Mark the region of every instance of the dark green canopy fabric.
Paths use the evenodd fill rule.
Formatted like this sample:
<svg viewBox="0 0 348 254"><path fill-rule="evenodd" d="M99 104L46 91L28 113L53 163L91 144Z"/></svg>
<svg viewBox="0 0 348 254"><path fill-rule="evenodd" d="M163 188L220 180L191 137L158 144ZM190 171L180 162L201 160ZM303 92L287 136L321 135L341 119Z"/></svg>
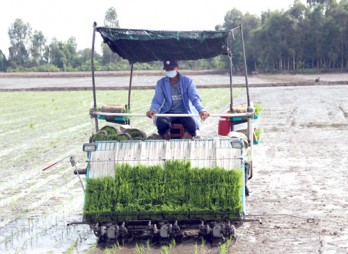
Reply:
<svg viewBox="0 0 348 254"><path fill-rule="evenodd" d="M209 58L219 55L227 55L228 51L227 38L228 40L229 31L161 31L145 30L121 29L101 27L97 27L96 29L101 35L105 43L107 43L111 50L123 58L128 60L130 63L155 61L158 60L162 61L169 58L174 58L178 60L193 60Z"/></svg>

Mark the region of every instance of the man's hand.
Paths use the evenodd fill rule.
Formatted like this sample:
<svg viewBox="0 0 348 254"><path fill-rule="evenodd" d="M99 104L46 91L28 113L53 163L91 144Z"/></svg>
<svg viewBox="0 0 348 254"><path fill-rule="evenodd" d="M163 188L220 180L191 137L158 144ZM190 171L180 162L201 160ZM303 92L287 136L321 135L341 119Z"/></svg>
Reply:
<svg viewBox="0 0 348 254"><path fill-rule="evenodd" d="M204 120L210 116L210 115L207 111L203 111L199 113L201 119Z"/></svg>
<svg viewBox="0 0 348 254"><path fill-rule="evenodd" d="M157 112L153 111L149 110L151 111L146 112L146 116L150 118L152 118L155 114Z"/></svg>

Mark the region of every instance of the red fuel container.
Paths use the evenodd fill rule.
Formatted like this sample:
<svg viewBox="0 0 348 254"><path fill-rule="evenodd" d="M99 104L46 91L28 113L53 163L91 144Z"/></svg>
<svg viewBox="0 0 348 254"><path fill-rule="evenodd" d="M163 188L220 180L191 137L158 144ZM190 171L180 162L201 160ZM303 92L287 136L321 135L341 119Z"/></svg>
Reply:
<svg viewBox="0 0 348 254"><path fill-rule="evenodd" d="M231 130L231 123L229 118L225 117L221 118L219 120L218 130L218 134L223 136L227 136L227 135Z"/></svg>

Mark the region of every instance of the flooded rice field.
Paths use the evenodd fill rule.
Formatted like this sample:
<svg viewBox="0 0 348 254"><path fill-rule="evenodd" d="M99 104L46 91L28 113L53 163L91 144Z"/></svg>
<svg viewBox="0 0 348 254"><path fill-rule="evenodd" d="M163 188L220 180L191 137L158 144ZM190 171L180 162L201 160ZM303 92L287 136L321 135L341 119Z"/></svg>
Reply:
<svg viewBox="0 0 348 254"><path fill-rule="evenodd" d="M348 189L347 185L348 173L347 169L348 161L348 85L334 85L291 87L257 87L250 89L252 101L262 102L263 111L257 123L263 130L260 144L254 146L254 177L249 183L250 195L247 199L247 211L249 218L261 219L262 223L244 223L237 231L237 241L227 249L215 248L199 243L178 244L166 250L158 246L117 246L112 249L105 249L96 245L96 238L87 225L66 226L69 222L82 221L83 192L78 178L72 174L73 169L67 159L45 171L41 169L73 153L80 168L85 166L85 156L81 150L82 143L87 137L82 130L90 128L88 123L70 121L80 128L82 137L73 137L71 144L65 144L61 151L44 149L44 143L55 134L39 135L29 139L43 139L42 144L43 148L37 148L36 153L41 155L27 154L27 158L18 158L17 150L29 148L35 141L20 143L19 139L24 140L29 137L19 135L16 142L10 137L17 137L15 125L10 133L0 128L0 138L4 149L0 153L0 240L0 253L7 253L200 253L348 253ZM16 87L39 86L47 87L61 84L59 80L54 80L50 86L44 82L31 80L23 81L15 80ZM201 134L210 136L217 132L217 119L211 118L204 122ZM263 77L261 82L285 82L295 76ZM346 81L346 76L334 78L328 74L327 80ZM63 85L84 84L82 80L72 80ZM6 79L0 78L0 87L7 87ZM221 81L228 83L228 77L222 76L217 79ZM11 116L2 116L1 121L11 121ZM245 102L243 94L235 102ZM307 82L301 76L296 82ZM129 82L126 78L118 83ZM59 139L56 144L51 144L59 147ZM315 77L305 76L311 80ZM251 78L251 83L257 82ZM244 77L240 77L241 84Z"/></svg>

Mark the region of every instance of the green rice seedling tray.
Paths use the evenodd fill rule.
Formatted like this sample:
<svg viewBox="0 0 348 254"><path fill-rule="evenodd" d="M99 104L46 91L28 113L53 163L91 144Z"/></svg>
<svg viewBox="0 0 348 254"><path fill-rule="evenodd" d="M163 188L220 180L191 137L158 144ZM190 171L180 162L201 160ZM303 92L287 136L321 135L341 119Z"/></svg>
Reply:
<svg viewBox="0 0 348 254"><path fill-rule="evenodd" d="M167 161L163 167L159 165L149 166L140 165L132 166L125 164L116 165L115 172L115 177L104 177L87 180L84 212L85 218L88 222L104 220L120 221L133 220L148 220L175 219L179 220L194 219L209 220L213 219L234 218L242 212L242 189L243 183L242 179L243 173L241 169L227 170L218 167L212 168L191 168L190 162Z"/></svg>

